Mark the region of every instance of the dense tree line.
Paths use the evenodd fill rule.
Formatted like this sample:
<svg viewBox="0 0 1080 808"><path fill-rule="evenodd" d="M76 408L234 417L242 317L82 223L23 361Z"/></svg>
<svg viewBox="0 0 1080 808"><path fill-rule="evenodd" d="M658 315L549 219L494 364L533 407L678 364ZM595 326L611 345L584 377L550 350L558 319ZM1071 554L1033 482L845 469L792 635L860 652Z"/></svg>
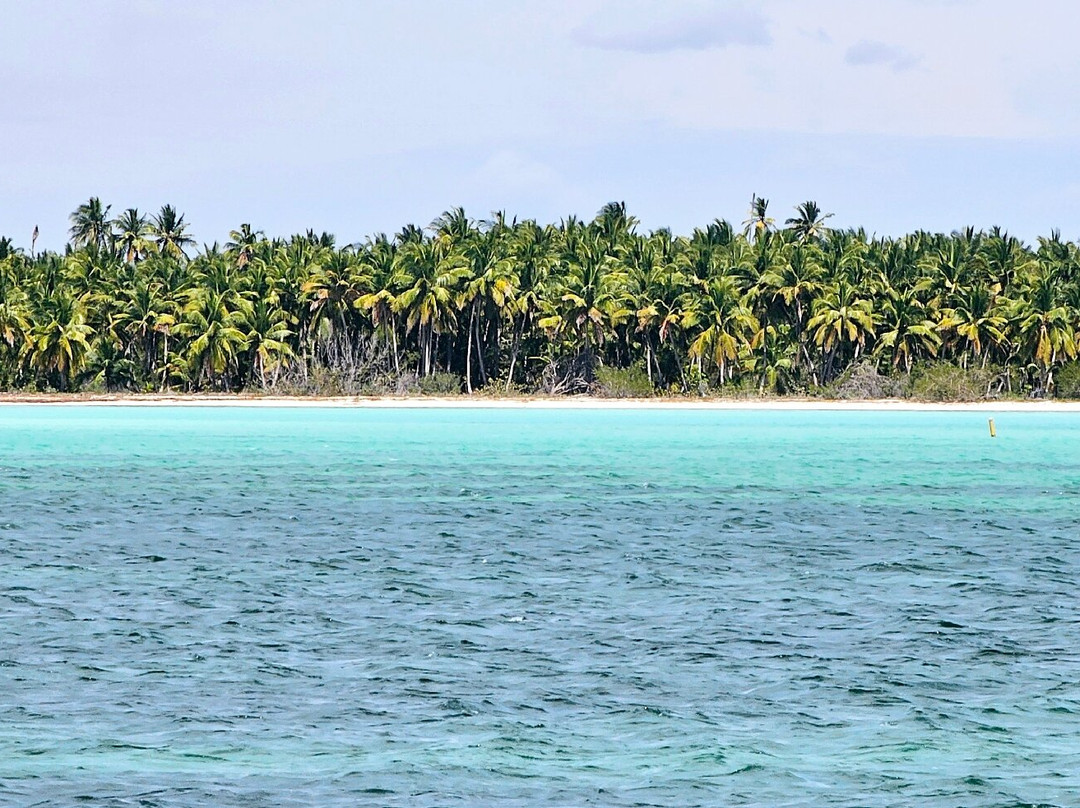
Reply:
<svg viewBox="0 0 1080 808"><path fill-rule="evenodd" d="M832 229L816 203L805 202L780 226L770 217L767 201L756 196L742 228L720 219L683 237L663 229L645 234L620 202L606 205L590 223L571 217L554 226L514 220L499 212L483 222L470 219L460 208L447 211L426 229L409 225L396 234L341 247L326 233L272 239L244 224L225 243L197 250L183 216L169 205L151 217L129 208L116 217L95 197L71 215L70 241L63 254L27 252L0 238L0 387L70 390L89 386L143 391L272 388L350 370L355 389L452 373L462 390L485 388L574 392L589 390L598 368L639 368L659 391L694 392L731 385L775 393L803 392L829 384L856 362L872 362L885 374L902 375L929 361L997 370L1019 392L1051 394L1056 368L1075 357L1080 336L1080 250L1055 232L1030 247L1002 231L918 232L897 238L873 238L863 231Z"/></svg>

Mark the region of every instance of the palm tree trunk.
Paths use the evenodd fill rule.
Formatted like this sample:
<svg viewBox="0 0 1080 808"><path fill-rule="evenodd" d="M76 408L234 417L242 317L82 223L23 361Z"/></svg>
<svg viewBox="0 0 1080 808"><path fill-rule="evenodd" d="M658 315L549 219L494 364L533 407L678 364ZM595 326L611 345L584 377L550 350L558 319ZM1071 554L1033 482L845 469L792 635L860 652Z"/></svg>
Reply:
<svg viewBox="0 0 1080 808"><path fill-rule="evenodd" d="M395 373L400 376L400 370L398 344L397 338L395 318L391 314L390 321L390 326L393 348L395 369Z"/></svg>
<svg viewBox="0 0 1080 808"><path fill-rule="evenodd" d="M486 385L487 381L487 376L483 356L483 347L481 338L479 318L476 318L474 325L474 333L477 351L478 366L480 373L480 377L481 385Z"/></svg>
<svg viewBox="0 0 1080 808"><path fill-rule="evenodd" d="M472 375L471 362L473 346L472 336L476 311L476 299L475 297L470 308L470 315L467 330L466 371L466 385L468 394L472 394Z"/></svg>
<svg viewBox="0 0 1080 808"><path fill-rule="evenodd" d="M524 317L522 316L520 320L516 320L515 324L511 359L506 386L506 390L509 391L513 381L515 366L520 345L521 333L523 329L523 323Z"/></svg>
<svg viewBox="0 0 1080 808"><path fill-rule="evenodd" d="M168 373L167 349L168 337L168 332L167 330L163 332L163 371L160 389L159 392L163 392L166 386Z"/></svg>

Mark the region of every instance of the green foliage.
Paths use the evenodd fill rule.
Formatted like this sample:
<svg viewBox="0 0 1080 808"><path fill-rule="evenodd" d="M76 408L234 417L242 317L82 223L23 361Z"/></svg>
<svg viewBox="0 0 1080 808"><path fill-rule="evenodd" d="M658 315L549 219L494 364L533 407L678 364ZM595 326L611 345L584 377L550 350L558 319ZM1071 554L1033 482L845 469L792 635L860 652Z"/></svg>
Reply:
<svg viewBox="0 0 1080 808"><path fill-rule="evenodd" d="M655 387L642 366L636 365L628 368L600 367L596 369L593 390L594 394L606 398L644 398L653 396L655 392Z"/></svg>
<svg viewBox="0 0 1080 808"><path fill-rule="evenodd" d="M912 375L909 393L910 398L922 401L939 402L953 402L976 401L987 398L988 390L993 380L993 373L984 369L967 369L942 363L934 363L918 368Z"/></svg>
<svg viewBox="0 0 1080 808"><path fill-rule="evenodd" d="M422 395L435 396L453 396L462 393L462 378L455 374L441 371L419 379L419 390Z"/></svg>
<svg viewBox="0 0 1080 808"><path fill-rule="evenodd" d="M1071 399L1080 399L1080 362L1074 361L1065 364L1056 372L1054 383L1054 393L1056 398Z"/></svg>
<svg viewBox="0 0 1080 808"><path fill-rule="evenodd" d="M996 229L872 239L862 230L831 229L828 215L813 201L802 202L786 221L755 194L742 231L719 219L682 237L665 230L645 233L623 203L609 203L590 222L571 217L550 226L497 214L488 221L473 220L460 208L449 209L426 228L408 224L399 233L341 247L325 232L271 238L245 222L224 243L199 250L182 213L167 204L151 215L130 207L111 218L113 207L93 197L71 215L71 242L63 253L29 254L0 237L0 388L259 391L317 395L519 393L626 395L780 395L810 391L849 399L910 394L937 401L987 395L1077 395L1075 361L1080 351L1080 247L1054 233L1029 246Z"/></svg>

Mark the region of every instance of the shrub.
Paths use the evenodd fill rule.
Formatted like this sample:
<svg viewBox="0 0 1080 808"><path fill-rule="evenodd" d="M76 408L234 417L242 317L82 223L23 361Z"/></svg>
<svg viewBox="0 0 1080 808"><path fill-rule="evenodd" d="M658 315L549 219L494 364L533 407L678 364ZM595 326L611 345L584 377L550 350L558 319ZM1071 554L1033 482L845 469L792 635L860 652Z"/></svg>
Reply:
<svg viewBox="0 0 1080 808"><path fill-rule="evenodd" d="M1073 362L1065 363L1056 373L1054 379L1054 394L1056 398L1075 399L1080 399L1080 362Z"/></svg>
<svg viewBox="0 0 1080 808"><path fill-rule="evenodd" d="M421 395L443 396L460 394L462 386L462 378L452 373L439 371L428 376L419 378L419 387Z"/></svg>
<svg viewBox="0 0 1080 808"><path fill-rule="evenodd" d="M596 395L607 398L635 398L650 397L654 395L655 389L644 368L638 365L627 368L597 367L595 374L595 380L592 392Z"/></svg>
<svg viewBox="0 0 1080 808"><path fill-rule="evenodd" d="M495 399L514 398L520 398L530 396L530 391L524 385L517 383L512 383L508 385L505 380L499 380L491 379L485 386L478 388L474 388L473 395L479 397Z"/></svg>
<svg viewBox="0 0 1080 808"><path fill-rule="evenodd" d="M831 384L826 387L824 392L827 397L844 400L879 399L902 397L905 385L899 379L881 374L873 361L865 360L852 366Z"/></svg>
<svg viewBox="0 0 1080 808"><path fill-rule="evenodd" d="M935 363L918 367L913 373L910 388L910 397L915 399L934 402L973 401L985 399L994 374L986 369L966 369L946 363Z"/></svg>

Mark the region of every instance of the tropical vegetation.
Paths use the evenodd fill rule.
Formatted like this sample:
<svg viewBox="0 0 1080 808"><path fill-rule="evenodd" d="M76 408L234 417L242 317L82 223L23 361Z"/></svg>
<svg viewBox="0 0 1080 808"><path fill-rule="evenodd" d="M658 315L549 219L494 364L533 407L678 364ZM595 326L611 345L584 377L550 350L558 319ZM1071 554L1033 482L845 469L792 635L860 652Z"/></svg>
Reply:
<svg viewBox="0 0 1080 808"><path fill-rule="evenodd" d="M112 216L110 207L94 197L71 214L70 240L62 253L21 249L0 237L0 388L9 390L260 391L303 393L527 392L578 393L611 389L690 395L715 393L812 394L836 389L855 371L901 382L943 365L984 382L987 394L1052 395L1059 370L1074 390L1080 337L1080 247L1054 232L1030 246L999 228L885 237L827 226L829 218L814 201L803 202L781 226L769 213L769 201L755 196L741 229L719 219L682 237L664 229L644 233L623 203L609 203L589 222L570 217L554 225L513 219L501 212L479 221L451 208L424 229L414 225L344 246L324 232L272 238L244 223L225 242L197 248L184 216L169 204L151 216L132 208Z"/></svg>

